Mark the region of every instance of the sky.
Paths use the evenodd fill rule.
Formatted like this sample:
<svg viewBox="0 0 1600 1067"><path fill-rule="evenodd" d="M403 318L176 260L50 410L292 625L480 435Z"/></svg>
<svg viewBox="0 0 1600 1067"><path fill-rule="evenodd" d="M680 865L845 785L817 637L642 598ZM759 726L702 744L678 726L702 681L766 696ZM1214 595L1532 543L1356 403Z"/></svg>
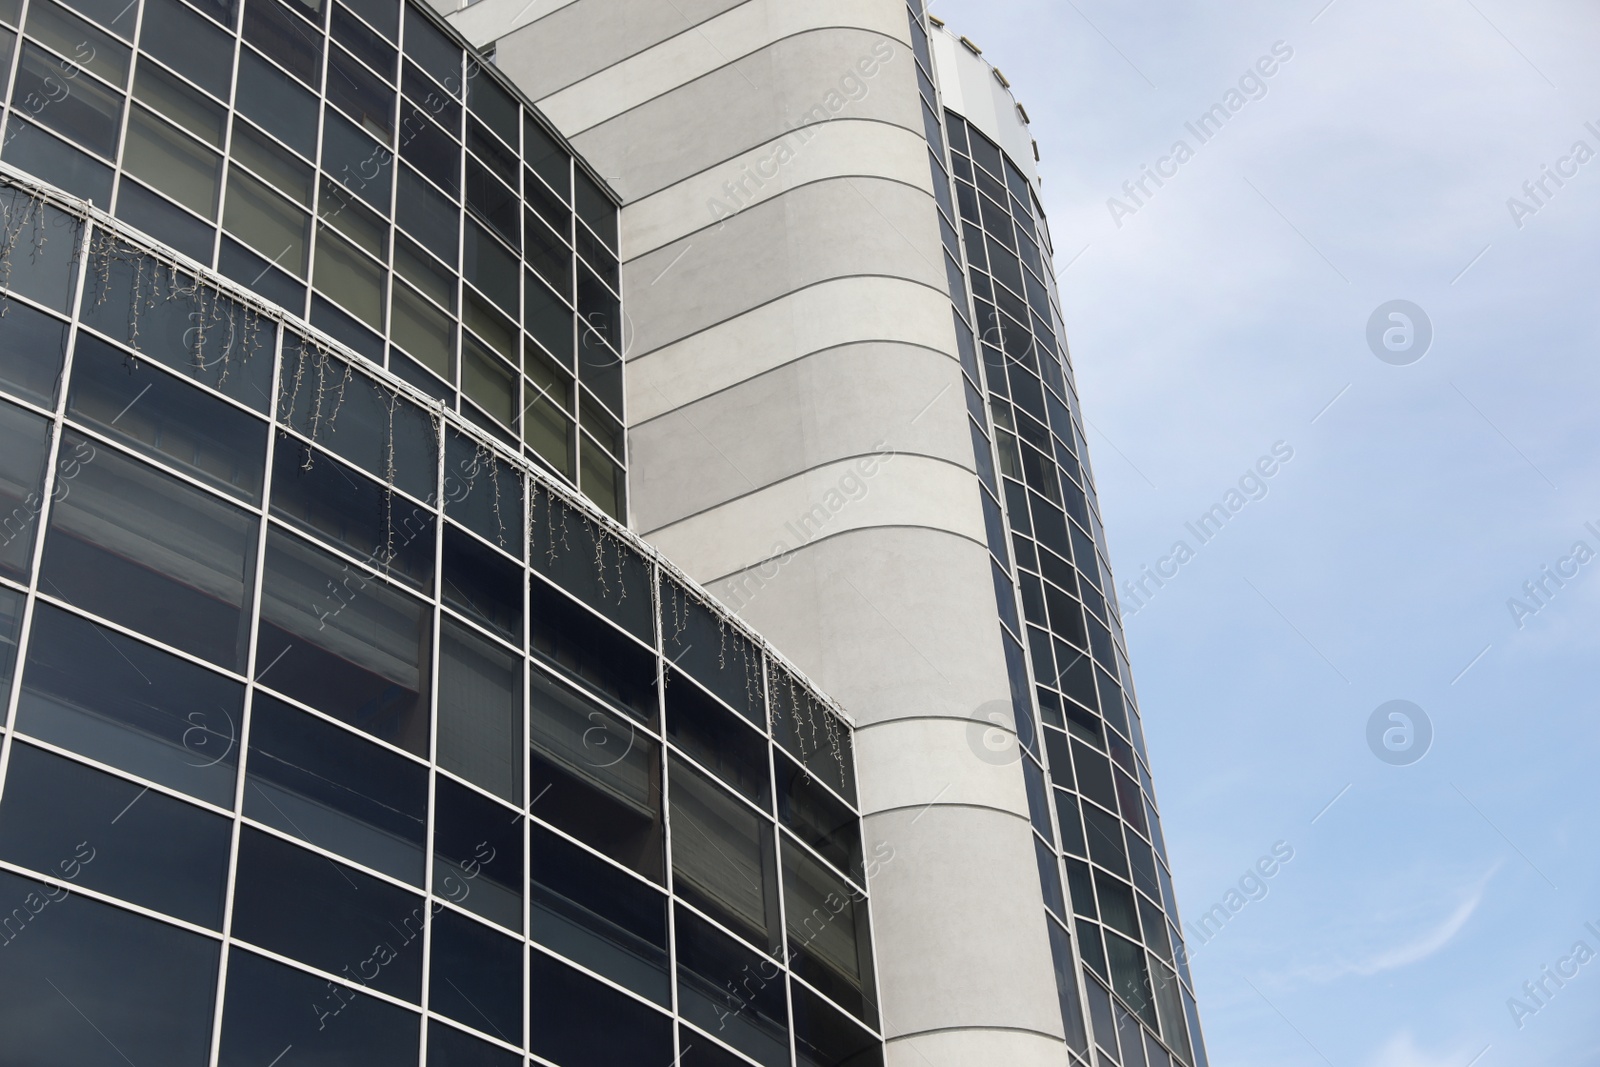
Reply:
<svg viewBox="0 0 1600 1067"><path fill-rule="evenodd" d="M1204 4L1174 0L935 0L931 9L1003 70L1033 121L1067 328L1112 558L1120 582L1157 567L1173 575L1137 605L1123 594L1132 662L1182 911L1194 923L1279 846L1294 853L1209 940L1189 947L1213 1067L1593 1067L1600 1064L1600 860L1597 854L1600 661L1600 300L1600 10L1579 0L1234 0ZM1185 126L1240 89L1223 129L1203 142ZM1186 527L1214 505L1243 502L1204 545ZM1133 189L1148 165L1170 176Z"/></svg>

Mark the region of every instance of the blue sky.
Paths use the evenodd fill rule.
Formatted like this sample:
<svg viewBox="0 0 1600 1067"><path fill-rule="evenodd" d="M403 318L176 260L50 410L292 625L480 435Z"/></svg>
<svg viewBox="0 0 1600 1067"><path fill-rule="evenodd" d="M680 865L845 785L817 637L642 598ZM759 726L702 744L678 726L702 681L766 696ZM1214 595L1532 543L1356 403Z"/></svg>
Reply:
<svg viewBox="0 0 1600 1067"><path fill-rule="evenodd" d="M1600 157L1577 162L1574 143L1600 148L1600 15L1580 0L1327 0L1133 3L1126 0L936 0L932 9L1004 70L1034 122L1069 334L1115 569L1125 579L1152 565L1278 441L1294 456L1129 622L1131 651L1181 902L1191 920L1216 903L1277 841L1295 855L1193 960L1212 1063L1218 1067L1584 1067L1600 1064L1600 956L1538 1003L1522 991L1583 941L1599 954L1600 864L1596 857L1600 746L1600 533L1600 374ZM1191 134L1186 128L1279 41L1292 50L1260 92L1132 213L1115 220L1106 201ZM1365 336L1373 311L1396 298L1420 305L1434 329L1430 348L1409 366L1378 360ZM1420 706L1435 736L1421 761L1391 766L1368 749L1367 720L1390 699ZM1522 591L1546 566L1578 572L1537 603ZM1529 197L1546 164L1572 174ZM1513 1020L1509 997L1538 1010ZM1513 619L1511 597L1538 611Z"/></svg>

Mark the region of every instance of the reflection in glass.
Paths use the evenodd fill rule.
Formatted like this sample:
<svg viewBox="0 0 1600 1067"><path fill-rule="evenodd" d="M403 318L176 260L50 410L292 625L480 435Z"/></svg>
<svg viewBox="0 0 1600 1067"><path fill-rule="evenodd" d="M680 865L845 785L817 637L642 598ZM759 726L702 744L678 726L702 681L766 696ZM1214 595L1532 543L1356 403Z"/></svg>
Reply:
<svg viewBox="0 0 1600 1067"><path fill-rule="evenodd" d="M522 930L523 816L441 775L436 777L433 893L515 932Z"/></svg>
<svg viewBox="0 0 1600 1067"><path fill-rule="evenodd" d="M18 728L42 739L220 805L231 807L244 693L240 685L166 653L43 603L36 607L17 714Z"/></svg>
<svg viewBox="0 0 1600 1067"><path fill-rule="evenodd" d="M777 883L772 824L677 758L671 759L671 807L674 883L678 895L757 945L779 952Z"/></svg>
<svg viewBox="0 0 1600 1067"><path fill-rule="evenodd" d="M438 765L512 803L522 803L522 659L493 645L447 617L441 625L438 710Z"/></svg>
<svg viewBox="0 0 1600 1067"><path fill-rule="evenodd" d="M34 539L42 506L43 477L49 444L49 425L46 420L9 403L0 402L0 573L24 582L31 569ZM61 459L73 470L78 469L74 453L66 453Z"/></svg>

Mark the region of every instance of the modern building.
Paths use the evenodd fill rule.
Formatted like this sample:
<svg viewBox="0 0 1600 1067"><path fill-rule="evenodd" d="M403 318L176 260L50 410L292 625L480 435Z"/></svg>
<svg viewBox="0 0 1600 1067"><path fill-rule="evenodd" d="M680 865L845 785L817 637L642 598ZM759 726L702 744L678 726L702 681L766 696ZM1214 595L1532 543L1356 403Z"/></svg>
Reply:
<svg viewBox="0 0 1600 1067"><path fill-rule="evenodd" d="M0 1064L820 1067L1017 1063L1204 1067L1205 1057L1066 351L1027 118L993 68L902 0L486 1L440 11L410 0L13 0L0 4L5 114L0 170Z"/></svg>

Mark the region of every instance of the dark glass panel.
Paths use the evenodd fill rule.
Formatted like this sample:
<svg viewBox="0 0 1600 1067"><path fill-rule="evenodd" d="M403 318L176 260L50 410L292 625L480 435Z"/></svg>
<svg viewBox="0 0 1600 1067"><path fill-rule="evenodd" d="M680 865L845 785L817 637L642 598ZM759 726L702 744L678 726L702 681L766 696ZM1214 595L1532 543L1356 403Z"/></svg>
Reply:
<svg viewBox="0 0 1600 1067"><path fill-rule="evenodd" d="M464 276L510 315L517 315L519 308L518 280L519 266L516 257L495 239L480 225L469 219L466 224L463 267Z"/></svg>
<svg viewBox="0 0 1600 1067"><path fill-rule="evenodd" d="M23 609L25 601L23 595L8 589L0 588L0 700L9 701L16 660L16 655Z"/></svg>
<svg viewBox="0 0 1600 1067"><path fill-rule="evenodd" d="M247 638L244 609L250 601L258 520L149 467L68 432L62 443L63 454L83 458L71 474L64 468L60 477L70 480L70 493L59 500L52 512L39 582L45 591L225 667L241 670Z"/></svg>
<svg viewBox="0 0 1600 1067"><path fill-rule="evenodd" d="M1094 918L1098 915L1090 867L1085 863L1068 858L1065 862L1068 878L1068 886L1074 913Z"/></svg>
<svg viewBox="0 0 1600 1067"><path fill-rule="evenodd" d="M231 836L230 821L160 793L20 742L13 747L0 814L0 856L18 864L214 929L221 929Z"/></svg>
<svg viewBox="0 0 1600 1067"><path fill-rule="evenodd" d="M0 148L0 158L76 196L104 207L110 205L113 175L110 168L45 132L39 127L22 119L19 111L13 111L6 128L6 133ZM35 114L43 108L31 108L28 114Z"/></svg>
<svg viewBox="0 0 1600 1067"><path fill-rule="evenodd" d="M432 610L368 575L291 536L272 529L268 534L266 568L256 666L257 680L414 754L425 755L428 748L428 671Z"/></svg>
<svg viewBox="0 0 1600 1067"><path fill-rule="evenodd" d="M405 166L401 167L397 200L397 222L400 227L453 269L459 261L460 211L456 206L416 176L416 172Z"/></svg>
<svg viewBox="0 0 1600 1067"><path fill-rule="evenodd" d="M520 111L514 96L499 84L492 76L480 72L469 81L467 98L470 111L515 151L518 145Z"/></svg>
<svg viewBox="0 0 1600 1067"><path fill-rule="evenodd" d="M846 1016L797 982L791 982L797 1067L883 1067L882 1043Z"/></svg>
<svg viewBox="0 0 1600 1067"><path fill-rule="evenodd" d="M397 36L401 4L396 0L349 0L350 8L374 27L386 38L391 41L397 40Z"/></svg>
<svg viewBox="0 0 1600 1067"><path fill-rule="evenodd" d="M325 108L322 153L322 170L354 192L383 215L389 214L394 164L393 152L377 143L365 132L339 114Z"/></svg>
<svg viewBox="0 0 1600 1067"><path fill-rule="evenodd" d="M1086 966L1103 979L1107 978L1106 962L1102 937L1098 925L1078 917L1075 921L1075 927L1080 956ZM1090 983L1091 994L1094 989L1094 983ZM1099 1030L1098 1015L1096 1021L1096 1029ZM1091 995L1091 1008L1093 999Z"/></svg>
<svg viewBox="0 0 1600 1067"><path fill-rule="evenodd" d="M124 97L107 89L91 79L77 77L77 66L69 61L59 59L25 40L15 78L12 98L21 103L42 123L99 155L110 158L115 155Z"/></svg>
<svg viewBox="0 0 1600 1067"><path fill-rule="evenodd" d="M778 804L780 819L785 826L839 869L864 882L862 867L863 860L860 825L855 813L821 785L813 775L785 756L779 755L774 758L778 781Z"/></svg>
<svg viewBox="0 0 1600 1067"><path fill-rule="evenodd" d="M530 111L524 118L524 159L555 192L564 201L569 201L571 196L571 155L536 119ZM565 233L566 225L558 225L557 229Z"/></svg>
<svg viewBox="0 0 1600 1067"><path fill-rule="evenodd" d="M1115 817L1104 812L1092 805L1084 805L1083 810L1090 855L1094 861L1125 877L1130 873L1120 823Z"/></svg>
<svg viewBox="0 0 1600 1067"><path fill-rule="evenodd" d="M522 500L522 479L512 466L453 430L447 433L445 484L446 513L491 543L521 558L523 535Z"/></svg>
<svg viewBox="0 0 1600 1067"><path fill-rule="evenodd" d="M455 136L460 137L463 107L425 76L414 62L407 58L402 65L402 91L407 100L419 106L423 112L432 117Z"/></svg>
<svg viewBox="0 0 1600 1067"><path fill-rule="evenodd" d="M522 930L523 816L445 777L436 776L433 893L515 932Z"/></svg>
<svg viewBox="0 0 1600 1067"><path fill-rule="evenodd" d="M552 668L603 697L653 728L657 724L656 657L548 585L536 580L530 583L530 651Z"/></svg>
<svg viewBox="0 0 1600 1067"><path fill-rule="evenodd" d="M562 366L570 368L573 364L574 340L574 313L548 287L540 282L531 272L526 272L524 288L526 300L525 324L530 333Z"/></svg>
<svg viewBox="0 0 1600 1067"><path fill-rule="evenodd" d="M442 595L445 603L510 641L520 642L522 634L522 589L525 573L519 565L463 532L452 524L446 524L443 551Z"/></svg>
<svg viewBox="0 0 1600 1067"><path fill-rule="evenodd" d="M579 457L580 476L579 485L585 495L598 507L611 518L620 522L625 522L624 473L620 467L585 438Z"/></svg>
<svg viewBox="0 0 1600 1067"><path fill-rule="evenodd" d="M24 582L32 571L33 551L39 516L44 504L41 496L50 440L50 425L47 420L9 403L0 403L0 573ZM59 456L58 497L71 491L71 478L81 471L83 462L94 455L93 447L82 441ZM26 309L12 308L13 315Z"/></svg>
<svg viewBox="0 0 1600 1067"><path fill-rule="evenodd" d="M573 296L573 267L571 251L546 224L529 212L525 217L525 234L524 253L530 264L551 286L570 300Z"/></svg>
<svg viewBox="0 0 1600 1067"><path fill-rule="evenodd" d="M117 248L102 259L97 255L88 276L81 312L83 322L134 348L140 355L155 360L264 413L268 409L276 326L269 320L208 288L197 285L194 278L159 266L155 260L126 248Z"/></svg>
<svg viewBox="0 0 1600 1067"><path fill-rule="evenodd" d="M519 219L520 213L520 201L515 191L496 178L490 169L470 155L466 163L465 202L477 217L489 225L514 247L520 247ZM517 174L514 168L510 173Z"/></svg>
<svg viewBox="0 0 1600 1067"><path fill-rule="evenodd" d="M521 1045L523 1006L523 941L507 937L482 924L444 907L436 910L430 925L431 946L429 1008L437 1013L510 1043Z"/></svg>
<svg viewBox="0 0 1600 1067"><path fill-rule="evenodd" d="M686 670L709 689L754 722L765 723L762 695L762 663L759 651L752 642L713 610L676 583L664 578L661 593L665 652L669 659Z"/></svg>
<svg viewBox="0 0 1600 1067"><path fill-rule="evenodd" d="M522 803L522 658L491 644L447 617L442 623L438 709L438 765L513 803Z"/></svg>
<svg viewBox="0 0 1600 1067"><path fill-rule="evenodd" d="M808 772L815 775L852 803L856 802L853 743L850 730L839 721L827 707L789 673L773 664L770 670L771 729L774 740L801 763Z"/></svg>
<svg viewBox="0 0 1600 1067"><path fill-rule="evenodd" d="M420 997L423 953L422 936L427 905L422 898L352 868L255 829L244 828L240 840L232 930L233 936L378 990L413 1001Z"/></svg>
<svg viewBox="0 0 1600 1067"><path fill-rule="evenodd" d="M132 40L136 18L136 14L128 10L126 3L121 0L69 0L68 5L77 11L128 40ZM7 20L16 24L16 11L8 9ZM20 3L16 3L15 7L20 8Z"/></svg>
<svg viewBox="0 0 1600 1067"><path fill-rule="evenodd" d="M1106 937L1107 953L1113 991L1147 1023L1153 1028L1159 1027L1144 951L1136 944L1108 931Z"/></svg>
<svg viewBox="0 0 1600 1067"><path fill-rule="evenodd" d="M674 888L679 896L747 939L777 954L781 947L778 925L778 892L772 824L675 756L671 761L671 819L673 827Z"/></svg>
<svg viewBox="0 0 1600 1067"><path fill-rule="evenodd" d="M330 49L328 60L327 95L330 101L354 119L370 134L385 143L393 143L396 92L340 49Z"/></svg>
<svg viewBox="0 0 1600 1067"><path fill-rule="evenodd" d="M669 1005L667 902L663 894L535 824L530 829L530 936L543 945L665 1006Z"/></svg>
<svg viewBox="0 0 1600 1067"><path fill-rule="evenodd" d="M535 815L654 880L661 881L663 871L659 743L639 732L630 720L617 715L536 671L530 676L531 802Z"/></svg>
<svg viewBox="0 0 1600 1067"><path fill-rule="evenodd" d="M1079 792L1113 812L1117 810L1113 781L1109 762L1105 757L1076 739L1072 744L1075 769Z"/></svg>
<svg viewBox="0 0 1600 1067"><path fill-rule="evenodd" d="M339 983L334 983L234 947L229 956L219 1067L263 1067L293 1051L293 1067L392 1067L415 1064L418 1056L418 1018L415 1014Z"/></svg>
<svg viewBox="0 0 1600 1067"><path fill-rule="evenodd" d="M432 417L423 409L362 373L348 373L344 362L329 356L292 336L285 341L283 378L278 409L280 419L376 478L430 504L436 496L437 432Z"/></svg>
<svg viewBox="0 0 1600 1067"><path fill-rule="evenodd" d="M578 217L594 231L609 249L615 251L617 244L617 208L609 196L590 176L580 168L576 172L576 192L575 205Z"/></svg>
<svg viewBox="0 0 1600 1067"><path fill-rule="evenodd" d="M432 591L437 519L432 510L420 507L333 458L317 452L295 438L279 430L273 465L272 513L302 531L361 560L387 576L426 592Z"/></svg>
<svg viewBox="0 0 1600 1067"><path fill-rule="evenodd" d="M166 372L139 362L136 358L88 333L79 333L75 349L73 377L68 398L68 414L118 441L205 483L252 503L259 502L266 444L265 423L223 403Z"/></svg>
<svg viewBox="0 0 1600 1067"><path fill-rule="evenodd" d="M1047 923L1058 997L1067 1041L1071 1048L1080 1053L1087 1053L1087 1034L1078 992L1077 975L1069 938L1065 929L1054 922Z"/></svg>
<svg viewBox="0 0 1600 1067"><path fill-rule="evenodd" d="M246 0L242 31L245 39L314 89L320 88L320 73L323 38L320 31L291 13L291 8L278 0Z"/></svg>
<svg viewBox="0 0 1600 1067"><path fill-rule="evenodd" d="M530 1051L564 1067L615 1067L620 1064L639 1065L670 1064L674 1056L671 1019L538 951L531 952L529 968Z"/></svg>
<svg viewBox="0 0 1600 1067"><path fill-rule="evenodd" d="M697 1031L684 1026L678 1026L678 1045L683 1049L673 1067L748 1067L749 1061L733 1054Z"/></svg>
<svg viewBox="0 0 1600 1067"><path fill-rule="evenodd" d="M308 158L314 157L316 149L317 100L284 74L264 61L247 47L240 50L237 108L241 112ZM251 0L250 8L263 6L277 0Z"/></svg>
<svg viewBox="0 0 1600 1067"><path fill-rule="evenodd" d="M1108 926L1136 940L1140 937L1139 922L1132 890L1125 884L1108 876L1103 872L1096 871L1094 878L1101 917Z"/></svg>
<svg viewBox="0 0 1600 1067"><path fill-rule="evenodd" d="M211 261L216 229L198 220L125 175L117 200L115 216L189 257L205 262ZM193 160L174 162L173 170L190 170L175 185L190 185L198 195L215 196L214 187L209 193L205 190L215 176L205 174L205 167L220 169L220 157L195 145L167 127L176 148L181 140L196 149ZM138 131L130 130L127 145L136 160L143 151ZM190 169L190 163L196 164L198 173Z"/></svg>
<svg viewBox="0 0 1600 1067"><path fill-rule="evenodd" d="M0 899L10 909L0 927L0 1003L5 1004L5 1059L16 1064L70 1064L74 1067L124 1067L128 1063L162 1064L166 1067L203 1067L208 1062L219 949L219 943L136 914L0 871Z"/></svg>
<svg viewBox="0 0 1600 1067"><path fill-rule="evenodd" d="M343 4L334 4L330 17L330 31L332 38L389 81L394 81L397 56L395 47L353 16ZM386 21L391 25L387 35L393 37L392 27L399 5L379 0L368 0L363 4L356 0L356 6L362 6L372 11L378 20L376 24L382 27Z"/></svg>
<svg viewBox="0 0 1600 1067"><path fill-rule="evenodd" d="M736 942L682 907L675 910L679 1014L768 1067L789 1067L788 1015L783 974L778 965Z"/></svg>
<svg viewBox="0 0 1600 1067"><path fill-rule="evenodd" d="M675 744L727 784L764 810L771 811L772 797L766 739L684 675L669 668L666 691L667 734Z"/></svg>
<svg viewBox="0 0 1600 1067"><path fill-rule="evenodd" d="M436 1020L430 1020L428 1026L428 1067L523 1067L525 1060L521 1055L499 1048ZM517 1034L511 1040L516 1044L521 1045L520 1008Z"/></svg>
<svg viewBox="0 0 1600 1067"><path fill-rule="evenodd" d="M244 815L417 886L423 883L427 801L427 769L318 718L263 694L257 695L252 710Z"/></svg>
<svg viewBox="0 0 1600 1067"><path fill-rule="evenodd" d="M454 196L460 193L461 151L459 144L434 122L423 108L409 102L403 103L400 133L400 152L402 159ZM453 263L456 259L453 248L444 258ZM401 225L406 225L404 212Z"/></svg>
<svg viewBox="0 0 1600 1067"><path fill-rule="evenodd" d="M1058 828L1061 846L1068 854L1084 858L1088 856L1076 796L1058 791L1055 795Z"/></svg>
<svg viewBox="0 0 1600 1067"><path fill-rule="evenodd" d="M310 218L307 213L273 193L267 186L238 167L232 167L227 182L227 197L223 220L225 229L271 258L261 269L249 277L248 284L254 286L269 268L281 268L301 279L306 273ZM293 300L290 306L296 311L301 308L302 296ZM302 292L299 286L294 286L292 292Z"/></svg>
<svg viewBox="0 0 1600 1067"><path fill-rule="evenodd" d="M61 383L61 364L67 348L67 324L17 302L6 302L5 315L0 315L0 389L49 409L56 407L56 389ZM14 263L13 275L22 274Z"/></svg>
<svg viewBox="0 0 1600 1067"><path fill-rule="evenodd" d="M14 188L0 189L0 220L12 237L12 249L0 271L0 289L28 297L56 311L67 312L75 278L81 224L74 217L47 205Z"/></svg>
<svg viewBox="0 0 1600 1067"><path fill-rule="evenodd" d="M790 965L794 973L873 1027L878 1023L870 932L865 893L849 885L790 841L783 841L784 890Z"/></svg>
<svg viewBox="0 0 1600 1067"><path fill-rule="evenodd" d="M462 50L446 34L439 30L421 9L408 7L406 12L405 55L440 82L449 93L460 97L462 86Z"/></svg>
<svg viewBox="0 0 1600 1067"><path fill-rule="evenodd" d="M221 99L228 100L234 65L232 38L176 0L144 0L139 47Z"/></svg>
<svg viewBox="0 0 1600 1067"><path fill-rule="evenodd" d="M43 43L61 55L71 57L77 64L119 87L125 87L131 50L125 45L48 0L40 0L30 6L25 28L29 36ZM69 68L64 74L76 76ZM126 20L130 26L134 19Z"/></svg>
<svg viewBox="0 0 1600 1067"><path fill-rule="evenodd" d="M242 720L243 687L206 670L42 603L35 613L18 714L19 730L223 806L233 806L238 728Z"/></svg>

